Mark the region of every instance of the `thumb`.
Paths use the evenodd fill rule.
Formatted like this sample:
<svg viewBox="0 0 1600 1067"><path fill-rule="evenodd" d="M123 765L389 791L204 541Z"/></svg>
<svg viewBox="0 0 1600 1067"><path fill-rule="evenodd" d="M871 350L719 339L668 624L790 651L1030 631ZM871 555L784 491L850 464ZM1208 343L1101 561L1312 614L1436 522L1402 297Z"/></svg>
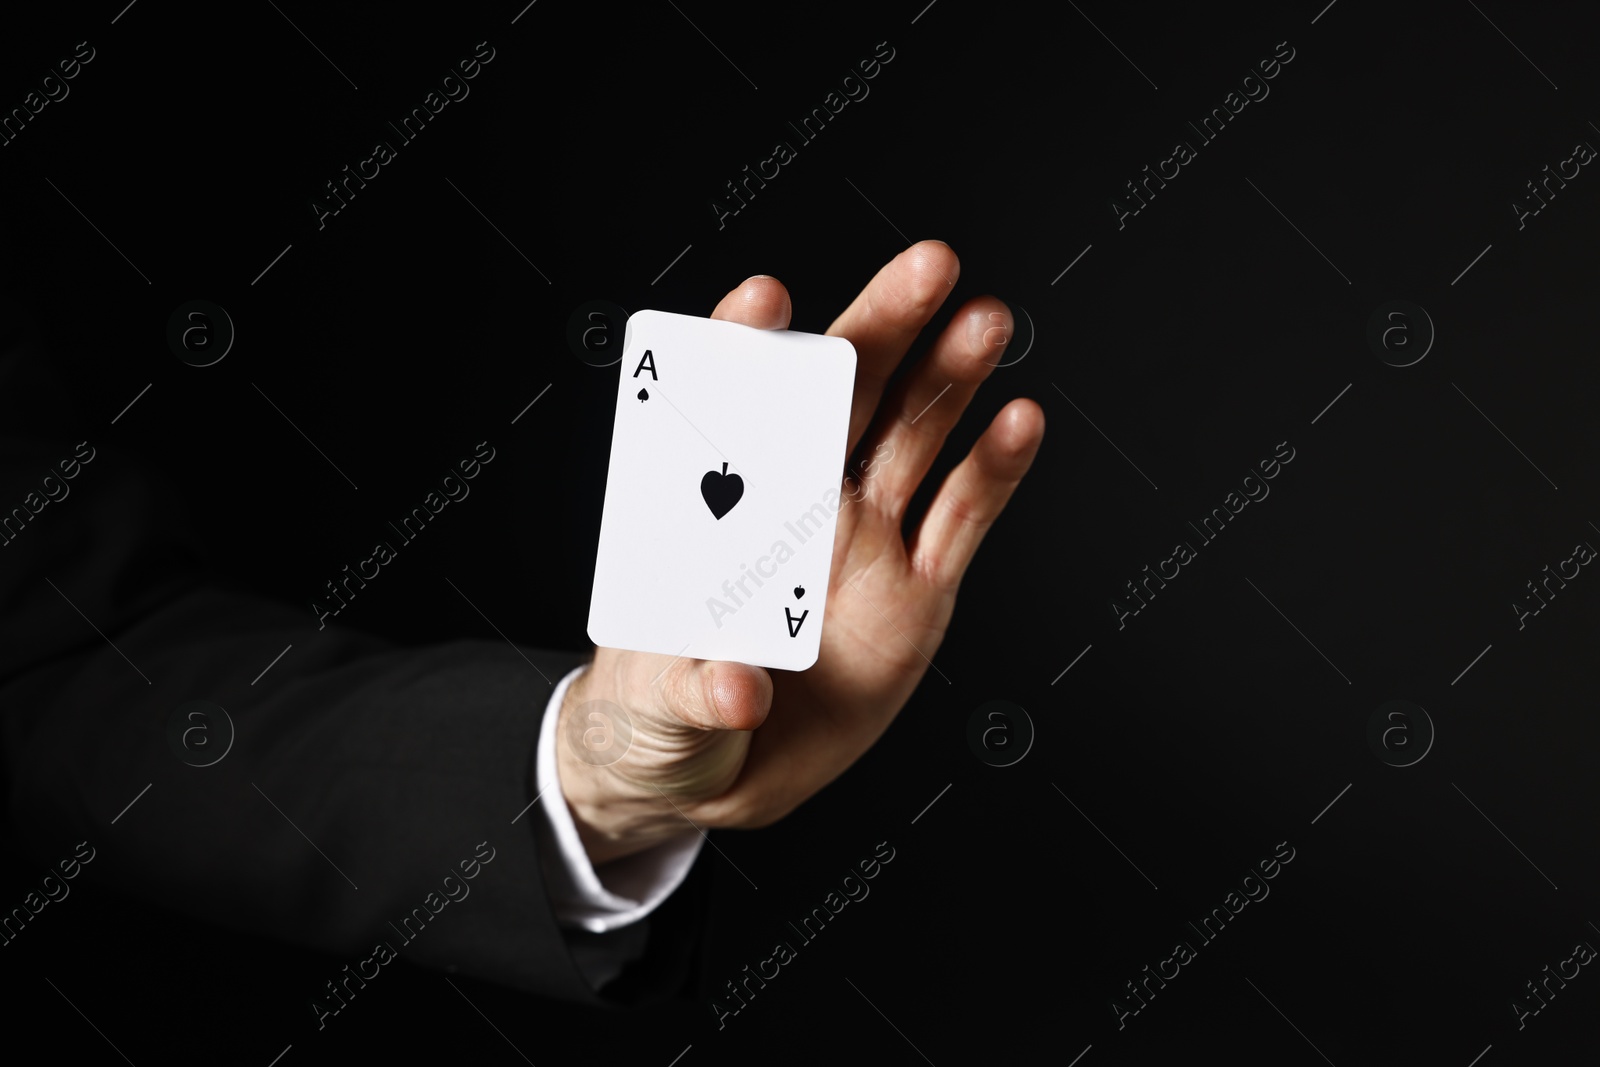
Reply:
<svg viewBox="0 0 1600 1067"><path fill-rule="evenodd" d="M700 730L752 731L764 722L773 702L773 684L766 669L737 662L681 659L668 667L653 687L652 704L664 712L669 722Z"/></svg>

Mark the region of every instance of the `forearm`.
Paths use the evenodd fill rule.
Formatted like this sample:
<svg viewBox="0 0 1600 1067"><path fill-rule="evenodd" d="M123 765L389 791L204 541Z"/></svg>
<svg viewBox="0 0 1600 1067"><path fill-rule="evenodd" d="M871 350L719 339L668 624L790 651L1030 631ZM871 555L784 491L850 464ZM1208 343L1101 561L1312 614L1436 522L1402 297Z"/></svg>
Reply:
<svg viewBox="0 0 1600 1067"><path fill-rule="evenodd" d="M530 819L511 821L533 801L528 771L549 687L538 671L555 678L582 657L539 655L537 670L519 651L501 643L459 642L419 649L393 649L371 638L330 627L318 634L297 611L215 591L193 592L83 653L36 669L2 690L12 782L12 815L20 837L47 855L63 841L89 840L99 851L93 873L118 891L204 919L361 959L385 938L407 958L564 999L598 1000L572 964L546 894ZM237 733L225 758L208 767L187 766L169 748L166 723L174 708L198 697L224 706ZM407 941L405 920L418 908L434 921ZM260 667L291 641L295 647L254 685ZM441 905L447 874L469 892ZM460 864L493 851L469 881Z"/></svg>

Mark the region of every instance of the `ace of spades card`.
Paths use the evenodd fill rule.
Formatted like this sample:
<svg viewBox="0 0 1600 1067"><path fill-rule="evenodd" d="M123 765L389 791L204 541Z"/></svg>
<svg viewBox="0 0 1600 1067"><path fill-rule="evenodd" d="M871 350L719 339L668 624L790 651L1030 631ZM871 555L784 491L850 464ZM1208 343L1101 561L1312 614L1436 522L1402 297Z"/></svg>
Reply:
<svg viewBox="0 0 1600 1067"><path fill-rule="evenodd" d="M856 361L854 347L842 338L755 328L725 321L647 310L627 320L588 627L589 638L601 646L697 659L724 660L799 671L816 662L827 599L837 512L848 503L841 490Z"/></svg>

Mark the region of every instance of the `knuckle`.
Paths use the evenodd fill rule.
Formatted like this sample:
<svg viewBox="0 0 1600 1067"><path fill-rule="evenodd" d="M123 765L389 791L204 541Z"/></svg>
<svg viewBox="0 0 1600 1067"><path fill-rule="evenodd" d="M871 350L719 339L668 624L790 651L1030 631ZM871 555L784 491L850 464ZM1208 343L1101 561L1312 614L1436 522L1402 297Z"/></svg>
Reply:
<svg viewBox="0 0 1600 1067"><path fill-rule="evenodd" d="M681 660L670 669L671 684L666 687L668 709L676 718L688 722L696 722L700 716L702 696L698 673L691 661Z"/></svg>
<svg viewBox="0 0 1600 1067"><path fill-rule="evenodd" d="M957 525L979 532L986 531L995 522L995 513L988 501L977 499L958 493L953 493L944 501L944 507Z"/></svg>

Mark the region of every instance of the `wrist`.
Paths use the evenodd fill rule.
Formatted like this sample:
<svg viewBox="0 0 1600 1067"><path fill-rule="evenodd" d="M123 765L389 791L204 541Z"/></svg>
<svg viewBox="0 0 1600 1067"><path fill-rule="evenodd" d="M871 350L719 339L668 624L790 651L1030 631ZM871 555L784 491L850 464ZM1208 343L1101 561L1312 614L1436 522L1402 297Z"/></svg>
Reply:
<svg viewBox="0 0 1600 1067"><path fill-rule="evenodd" d="M597 694L605 689L592 664L570 683L558 712L556 756L558 782L574 827L593 867L639 852L693 830L693 824L658 790L632 781L625 772L631 753L625 750L620 757L608 757L607 748L631 741L632 724L623 708Z"/></svg>

